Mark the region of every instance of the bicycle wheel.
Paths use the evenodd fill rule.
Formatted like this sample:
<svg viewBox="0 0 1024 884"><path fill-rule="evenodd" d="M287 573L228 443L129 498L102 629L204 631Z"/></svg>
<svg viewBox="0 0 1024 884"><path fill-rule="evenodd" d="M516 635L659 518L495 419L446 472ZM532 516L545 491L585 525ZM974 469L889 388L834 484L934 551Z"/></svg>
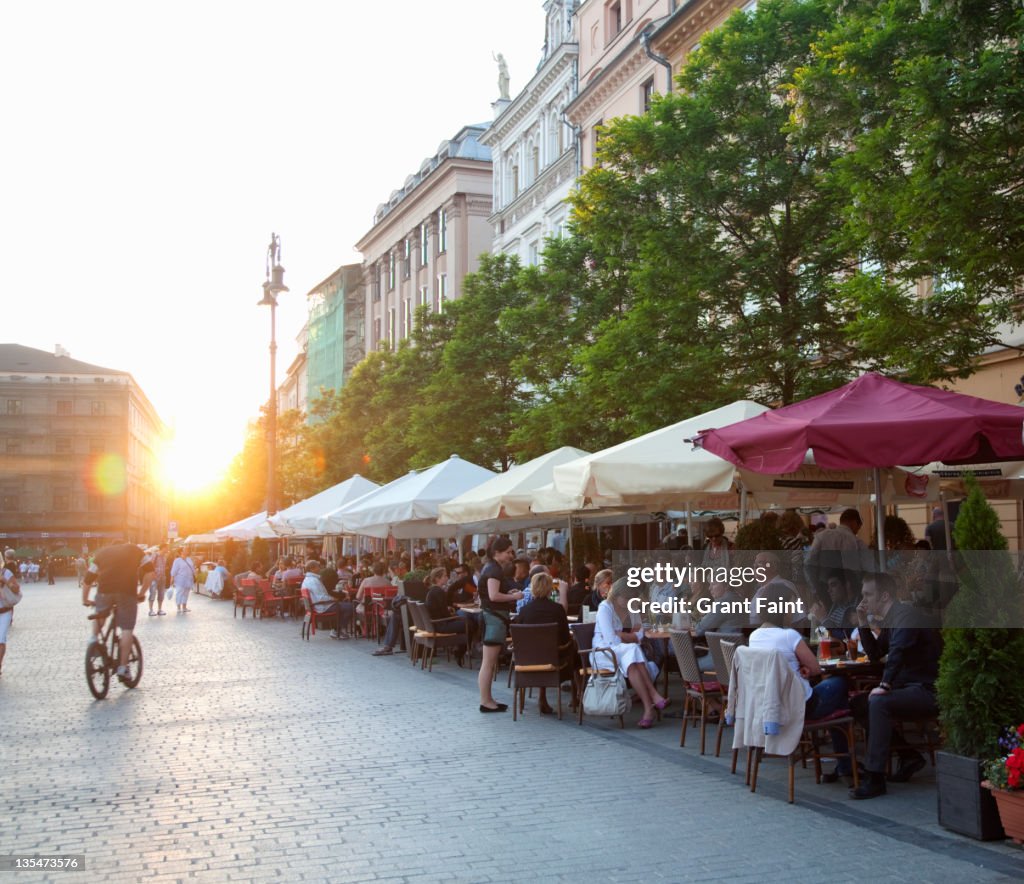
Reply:
<svg viewBox="0 0 1024 884"><path fill-rule="evenodd" d="M141 645L137 637L133 636L131 650L128 663L128 673L126 678L122 682L128 688L135 688L141 679L143 668L143 658Z"/></svg>
<svg viewBox="0 0 1024 884"><path fill-rule="evenodd" d="M108 693L111 674L104 648L98 641L88 646L85 661L85 670L87 682L91 692L96 699L104 699Z"/></svg>

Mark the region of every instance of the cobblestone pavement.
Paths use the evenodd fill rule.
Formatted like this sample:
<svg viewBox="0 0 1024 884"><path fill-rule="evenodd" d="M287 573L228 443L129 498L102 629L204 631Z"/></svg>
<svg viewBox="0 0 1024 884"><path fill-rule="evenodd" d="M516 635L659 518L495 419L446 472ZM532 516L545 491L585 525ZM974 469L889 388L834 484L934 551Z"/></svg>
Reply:
<svg viewBox="0 0 1024 884"><path fill-rule="evenodd" d="M797 804L785 803L783 765L767 761L757 795L750 795L724 762L678 747L678 721L666 720L647 733L635 729L636 710L624 731L609 723L540 718L531 700L524 719L478 713L474 675L442 660L431 674L412 669L407 657L371 658L371 642L330 640L323 632L304 644L296 621L233 619L231 604L193 597L191 614L149 618L141 607L138 632L145 652L145 672L136 691L113 685L106 701L92 701L82 674L87 627L73 579L54 586L30 585L16 615L0 685L0 854L85 854L87 872L55 874L53 880L127 880L538 881L950 881L1017 880L1024 874L1024 853L1008 845L983 846L945 833L934 822L934 788L928 779L893 789L885 799L853 804L841 786L815 786L810 772L798 772ZM17 880L38 880L36 873L19 873ZM508 699L503 676L496 695Z"/></svg>

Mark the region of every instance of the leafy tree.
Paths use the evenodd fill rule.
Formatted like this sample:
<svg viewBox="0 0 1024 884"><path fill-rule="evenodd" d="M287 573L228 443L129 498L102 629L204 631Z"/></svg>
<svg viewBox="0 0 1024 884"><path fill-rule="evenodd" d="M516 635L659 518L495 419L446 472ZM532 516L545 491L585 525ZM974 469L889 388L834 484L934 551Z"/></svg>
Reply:
<svg viewBox="0 0 1024 884"><path fill-rule="evenodd" d="M507 470L515 458L508 441L531 395L524 387L517 366L525 335L516 324L497 321L504 308L514 310L526 305L528 297L521 280L518 259L505 255L481 255L479 270L464 277L462 297L444 307L450 330L442 348L434 349L438 365L425 387L416 391L409 427L409 441L416 453L412 459L413 466L428 466L455 454L480 465Z"/></svg>
<svg viewBox="0 0 1024 884"><path fill-rule="evenodd" d="M985 346L996 341L995 324L1010 317L1024 271L1024 158L1020 150L1024 103L1024 58L1019 49L1024 27L1021 5L999 0L878 0L856 4L836 4L842 12L818 41L815 54L795 76L801 98L799 126L811 140L846 148L829 173L829 185L849 194L841 239L861 253L874 271L851 280L849 295L866 309L852 328L875 363L903 366L909 379L926 381L948 374L965 376ZM920 283L930 297L907 297Z"/></svg>

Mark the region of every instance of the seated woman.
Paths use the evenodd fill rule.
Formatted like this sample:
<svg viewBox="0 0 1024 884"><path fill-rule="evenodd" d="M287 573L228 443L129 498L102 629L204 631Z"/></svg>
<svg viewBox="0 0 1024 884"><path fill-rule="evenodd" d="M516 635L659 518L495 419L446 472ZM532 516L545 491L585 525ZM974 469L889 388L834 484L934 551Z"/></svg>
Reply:
<svg viewBox="0 0 1024 884"><path fill-rule="evenodd" d="M594 578L593 584L593 588L589 594L585 597L584 606L591 611L597 611L601 603L607 596L611 588L612 584L613 573L611 569L605 569L598 572Z"/></svg>
<svg viewBox="0 0 1024 884"><path fill-rule="evenodd" d="M557 624L559 628L559 653L560 681L571 681L574 662L574 645L569 628L565 607L550 598L554 588L554 581L546 571L539 571L531 580L530 592L532 600L520 609L515 623L528 625ZM554 711L547 701L546 688L540 688L539 701L539 711L543 714L550 714Z"/></svg>
<svg viewBox="0 0 1024 884"><path fill-rule="evenodd" d="M426 610L436 630L441 633L461 633L467 635L467 647L470 633L470 624L468 620L455 614L449 605L447 588L448 574L446 569L441 566L432 570L428 578L430 585L425 598ZM465 648L456 649L455 659L460 668L464 665Z"/></svg>
<svg viewBox="0 0 1024 884"><path fill-rule="evenodd" d="M642 730L653 727L655 709L662 710L669 704L669 700L661 696L654 686L653 679L657 677L657 667L648 663L641 646L644 631L639 626L639 615L632 615L626 606L633 592L626 586L626 582L624 577L613 584L598 609L593 648L608 648L614 654L619 666L623 670L644 706L643 716L638 725ZM602 653L591 653L591 665L596 669L608 664L607 657L602 664Z"/></svg>
<svg viewBox="0 0 1024 884"><path fill-rule="evenodd" d="M809 720L821 718L848 707L849 686L846 677L838 674L822 680L812 688L809 679L820 676L821 669L814 653L797 631L788 627L789 615L775 614L763 614L762 624L749 636L749 647L767 650L777 650L786 660L790 667L803 684L806 703L804 719ZM840 758L834 771L823 775L823 782L836 782L841 777L853 776L850 758ZM846 734L838 729L833 729L831 733L834 750L838 753L847 752Z"/></svg>

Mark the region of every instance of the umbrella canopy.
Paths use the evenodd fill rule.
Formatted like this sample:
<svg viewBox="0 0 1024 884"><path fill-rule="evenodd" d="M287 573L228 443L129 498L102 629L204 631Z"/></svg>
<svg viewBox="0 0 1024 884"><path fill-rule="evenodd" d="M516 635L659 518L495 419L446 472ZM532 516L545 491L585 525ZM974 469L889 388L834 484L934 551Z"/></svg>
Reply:
<svg viewBox="0 0 1024 884"><path fill-rule="evenodd" d="M734 423L766 412L766 407L751 401L741 400L699 416L693 417L554 468L554 490L577 500L588 499L596 505L643 505L659 507L697 497L702 494L732 492L736 471L734 465L707 451L692 450L680 442L706 428ZM555 507L551 501L546 501L541 510L549 511Z"/></svg>
<svg viewBox="0 0 1024 884"><path fill-rule="evenodd" d="M379 537L393 536L399 539L446 536L453 532L450 526L439 526L437 522L439 506L495 476L494 472L452 455L449 459L441 462L424 471L413 471L389 484L366 495L330 516L342 525L343 532Z"/></svg>
<svg viewBox="0 0 1024 884"><path fill-rule="evenodd" d="M1024 459L1024 409L942 390L901 383L872 372L836 390L698 435L698 444L704 449L736 465L759 473L778 474L797 470L810 450L819 468L842 470L892 467L900 464L963 463Z"/></svg>
<svg viewBox="0 0 1024 884"><path fill-rule="evenodd" d="M497 475L447 502L440 505L438 523L452 525L482 522L489 520L527 518L531 516L530 508L535 490L552 482L552 470L558 465L572 461L588 454L580 449L564 446Z"/></svg>
<svg viewBox="0 0 1024 884"><path fill-rule="evenodd" d="M225 542L227 538L216 533L202 533L190 535L182 542L186 545L212 545Z"/></svg>
<svg viewBox="0 0 1024 884"><path fill-rule="evenodd" d="M268 520L272 528L281 535L298 534L320 534L317 527L318 519L328 513L355 501L372 491L381 488L379 484L355 474L348 479L278 512Z"/></svg>
<svg viewBox="0 0 1024 884"><path fill-rule="evenodd" d="M21 546L14 550L14 555L19 558L35 558L40 556L42 552L38 549L30 546Z"/></svg>
<svg viewBox="0 0 1024 884"><path fill-rule="evenodd" d="M217 529L213 532L221 539L231 538L241 540L249 540L259 537L266 539L271 539L279 537L267 521L266 511L262 511L251 516Z"/></svg>
<svg viewBox="0 0 1024 884"><path fill-rule="evenodd" d="M56 558L77 557L79 552L67 546L64 546L50 553L51 556Z"/></svg>

